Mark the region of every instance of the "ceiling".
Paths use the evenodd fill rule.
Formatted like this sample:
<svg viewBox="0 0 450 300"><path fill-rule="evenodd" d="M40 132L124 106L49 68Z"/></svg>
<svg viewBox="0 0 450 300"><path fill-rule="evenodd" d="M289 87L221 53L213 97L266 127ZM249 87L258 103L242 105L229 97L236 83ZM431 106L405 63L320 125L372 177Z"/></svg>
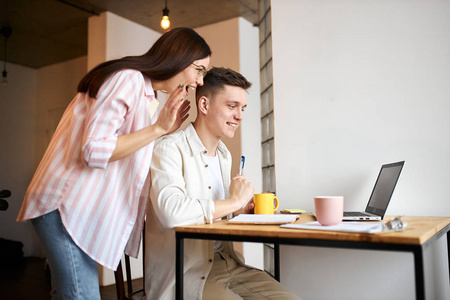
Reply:
<svg viewBox="0 0 450 300"><path fill-rule="evenodd" d="M11 27L13 33L7 40L7 62L34 68L39 68L78 57L87 55L87 25L89 17L108 11L159 32L164 33L159 24L162 16L162 10L165 6L165 0L0 0L0 27ZM167 7L170 11L171 27L189 27L194 28L241 16L253 24L257 24L258 16L258 0L167 0ZM0 60L3 64L5 49L5 39L2 34L0 41Z"/></svg>

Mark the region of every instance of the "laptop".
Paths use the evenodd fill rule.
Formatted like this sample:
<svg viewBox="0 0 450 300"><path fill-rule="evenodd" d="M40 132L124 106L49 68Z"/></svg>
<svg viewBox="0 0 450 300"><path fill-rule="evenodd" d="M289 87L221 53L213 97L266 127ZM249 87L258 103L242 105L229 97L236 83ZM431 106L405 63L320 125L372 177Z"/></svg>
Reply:
<svg viewBox="0 0 450 300"><path fill-rule="evenodd" d="M364 212L344 211L343 220L382 220L384 216L393 193L396 185L404 164L404 161L382 165L381 169Z"/></svg>

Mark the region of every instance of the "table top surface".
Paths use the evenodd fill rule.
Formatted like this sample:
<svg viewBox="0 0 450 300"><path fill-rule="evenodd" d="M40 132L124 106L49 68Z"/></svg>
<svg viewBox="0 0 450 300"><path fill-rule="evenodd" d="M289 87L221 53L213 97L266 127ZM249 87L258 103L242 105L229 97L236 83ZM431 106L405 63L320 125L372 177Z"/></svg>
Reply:
<svg viewBox="0 0 450 300"><path fill-rule="evenodd" d="M408 223L403 232L360 233L298 229L281 228L280 225L274 225L230 224L226 221L220 221L209 224L190 225L175 227L175 231L181 233L189 233L212 234L235 236L245 236L271 238L287 238L316 239L342 241L367 242L399 244L422 245L437 233L443 229L449 230L450 217L432 217L402 216L402 221ZM315 217L311 214L301 214L299 218L295 223L305 223L315 221ZM385 223L396 216L385 216Z"/></svg>

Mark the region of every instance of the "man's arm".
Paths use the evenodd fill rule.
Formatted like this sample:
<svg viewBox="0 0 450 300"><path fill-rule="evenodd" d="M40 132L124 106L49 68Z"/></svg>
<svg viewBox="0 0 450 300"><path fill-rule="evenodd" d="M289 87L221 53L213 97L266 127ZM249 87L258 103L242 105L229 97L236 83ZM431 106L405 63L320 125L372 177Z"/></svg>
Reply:
<svg viewBox="0 0 450 300"><path fill-rule="evenodd" d="M226 199L214 201L209 197L209 192L206 188L202 186L204 180L204 174L199 173L204 164L192 157L190 151L183 157L183 142L168 138L161 141L155 145L151 167L151 174L152 182L150 194L151 203L162 225L166 228L171 228L182 225L209 223L216 219L226 216L239 210L247 204L252 198L254 188L252 184L246 180L244 176L237 176L232 179L230 184L229 193L230 197ZM192 194L204 196L193 198ZM195 168L196 163L200 164L200 168ZM194 189L188 193L189 188ZM203 187L205 191L201 192ZM190 163L186 163L189 159Z"/></svg>
<svg viewBox="0 0 450 300"><path fill-rule="evenodd" d="M171 139L165 139L155 145L151 167L151 172L152 184L150 192L151 203L158 218L164 228L170 228L183 225L208 223L213 220L214 202L210 199L196 199L189 197L186 188L186 181L184 177L186 173L193 170L185 170L184 161L186 157L183 158L181 151Z"/></svg>
<svg viewBox="0 0 450 300"><path fill-rule="evenodd" d="M235 212L241 209L248 204L248 203L252 198L254 192L254 188L252 184L246 180L244 176L239 175L231 179L230 188L230 199L219 200L214 202L215 209L214 210L213 219L218 219ZM252 208L248 207L247 210Z"/></svg>

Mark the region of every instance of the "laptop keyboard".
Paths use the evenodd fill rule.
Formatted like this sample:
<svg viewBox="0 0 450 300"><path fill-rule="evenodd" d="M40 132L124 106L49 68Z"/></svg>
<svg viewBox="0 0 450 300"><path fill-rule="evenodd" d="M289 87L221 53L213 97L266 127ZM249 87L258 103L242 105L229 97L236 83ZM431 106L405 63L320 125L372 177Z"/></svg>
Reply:
<svg viewBox="0 0 450 300"><path fill-rule="evenodd" d="M355 216L365 216L369 217L372 216L363 212L344 212L344 216L350 217Z"/></svg>

